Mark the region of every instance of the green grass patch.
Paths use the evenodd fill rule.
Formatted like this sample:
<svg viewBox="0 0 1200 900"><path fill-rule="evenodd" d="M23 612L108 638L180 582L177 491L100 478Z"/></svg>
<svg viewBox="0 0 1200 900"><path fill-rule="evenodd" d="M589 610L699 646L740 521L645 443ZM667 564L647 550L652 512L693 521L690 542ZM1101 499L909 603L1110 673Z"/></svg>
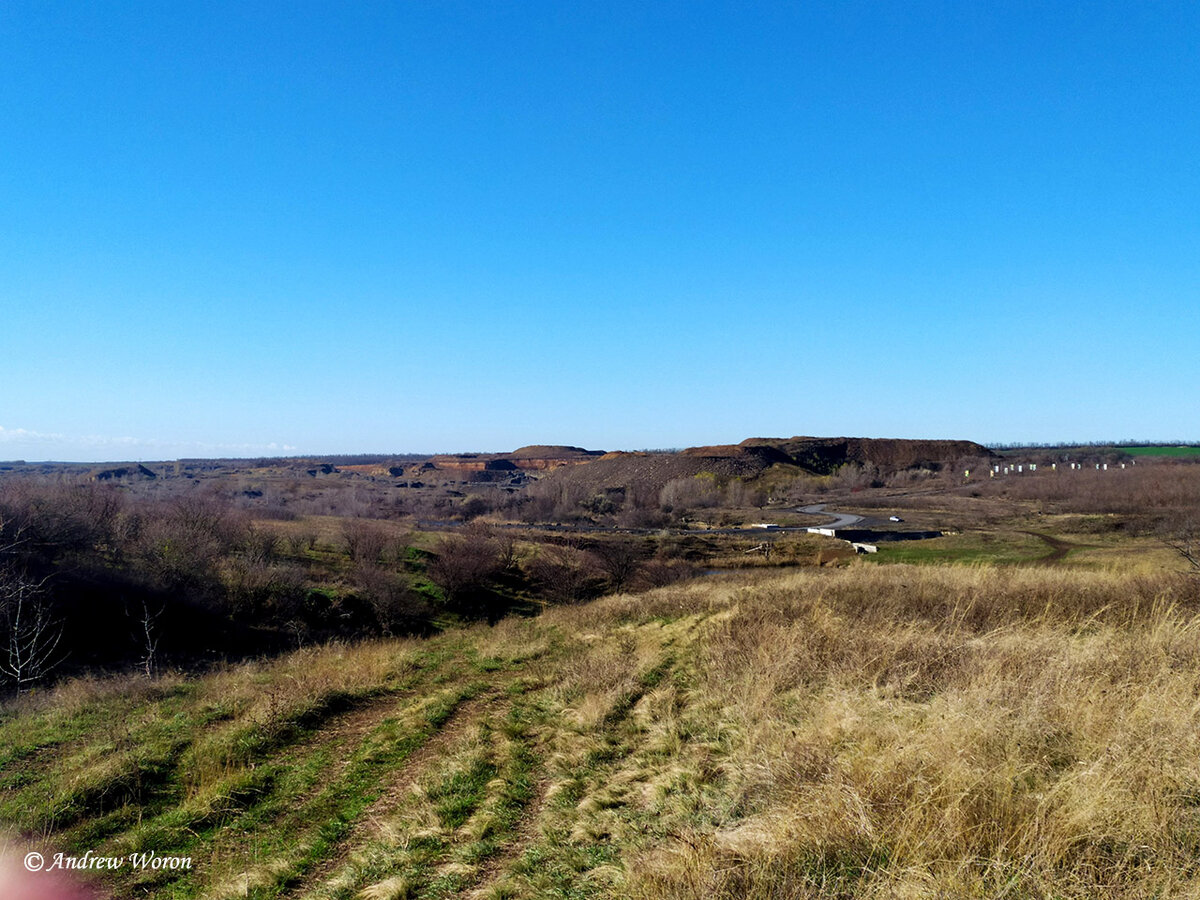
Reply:
<svg viewBox="0 0 1200 900"><path fill-rule="evenodd" d="M465 768L451 773L446 779L429 791L428 795L437 813L440 822L445 828L455 829L464 824L482 800L487 783L497 775L497 769L491 761L482 757L477 757Z"/></svg>
<svg viewBox="0 0 1200 900"><path fill-rule="evenodd" d="M1183 445L1179 446L1155 446L1123 447L1119 448L1121 452L1134 456L1149 457L1200 457L1200 446L1192 445Z"/></svg>
<svg viewBox="0 0 1200 900"><path fill-rule="evenodd" d="M973 532L915 541L879 542L877 554L864 554L860 558L873 563L947 564L1014 564L1031 562L1045 556L1049 549L1043 540L1025 534L1001 532Z"/></svg>

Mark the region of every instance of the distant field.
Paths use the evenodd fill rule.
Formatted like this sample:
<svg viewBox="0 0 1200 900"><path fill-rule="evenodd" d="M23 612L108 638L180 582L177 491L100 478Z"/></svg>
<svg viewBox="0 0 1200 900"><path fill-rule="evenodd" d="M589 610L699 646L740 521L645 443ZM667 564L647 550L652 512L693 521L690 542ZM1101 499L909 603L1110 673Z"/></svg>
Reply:
<svg viewBox="0 0 1200 900"><path fill-rule="evenodd" d="M862 557L867 562L885 564L896 563L929 564L962 563L973 564L1013 564L1034 562L1048 553L1045 542L1034 536L1020 533L988 533L953 534L931 540L879 543L879 553Z"/></svg>
<svg viewBox="0 0 1200 900"><path fill-rule="evenodd" d="M1136 456L1171 457L1200 457L1200 446L1145 446L1141 447L1125 447L1119 448L1124 452Z"/></svg>

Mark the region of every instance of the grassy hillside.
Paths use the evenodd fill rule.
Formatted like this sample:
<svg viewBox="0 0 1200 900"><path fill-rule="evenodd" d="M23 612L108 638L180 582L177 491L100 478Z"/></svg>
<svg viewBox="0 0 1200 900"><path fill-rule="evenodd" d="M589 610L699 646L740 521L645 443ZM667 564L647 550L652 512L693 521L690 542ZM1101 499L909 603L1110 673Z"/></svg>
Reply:
<svg viewBox="0 0 1200 900"><path fill-rule="evenodd" d="M487 897L1193 896L1200 887L1200 585L1194 577L1045 568L854 566L845 569L718 576L417 640L318 648L196 677L74 682L9 704L0 718L0 822L49 851L184 854L195 860L191 872L118 872L100 881L118 897L436 898L466 894Z"/></svg>

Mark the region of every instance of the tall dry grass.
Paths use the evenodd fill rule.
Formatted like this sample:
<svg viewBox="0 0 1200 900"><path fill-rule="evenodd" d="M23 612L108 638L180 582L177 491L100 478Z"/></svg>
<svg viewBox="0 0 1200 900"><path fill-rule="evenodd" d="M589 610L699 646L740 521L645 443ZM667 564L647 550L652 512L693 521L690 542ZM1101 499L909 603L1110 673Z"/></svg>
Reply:
<svg viewBox="0 0 1200 900"><path fill-rule="evenodd" d="M1168 896L1198 889L1195 859L1200 843L1200 600L1194 579L1024 569L896 567L795 575L732 593L728 610L706 632L690 703L691 730L723 734L730 750L722 765L728 813L708 829L677 816L675 838L651 848L631 871L630 894L642 897L1015 896ZM665 800L659 814L673 816Z"/></svg>

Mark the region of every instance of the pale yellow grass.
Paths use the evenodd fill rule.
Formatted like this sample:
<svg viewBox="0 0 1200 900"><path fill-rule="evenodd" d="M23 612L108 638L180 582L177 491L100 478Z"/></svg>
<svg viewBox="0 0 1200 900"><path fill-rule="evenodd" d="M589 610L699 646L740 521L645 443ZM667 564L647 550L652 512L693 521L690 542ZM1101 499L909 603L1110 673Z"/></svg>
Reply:
<svg viewBox="0 0 1200 900"><path fill-rule="evenodd" d="M1200 842L1200 632L1194 582L1074 571L890 567L857 569L781 578L737 595L730 614L709 630L690 708L691 731L719 735L729 748L722 762L726 791L733 794L727 821L688 826L675 798L653 794L659 816L678 817L681 838L650 850L633 870L628 890L641 897L910 896L1117 896L1182 895L1197 886L1194 858Z"/></svg>

